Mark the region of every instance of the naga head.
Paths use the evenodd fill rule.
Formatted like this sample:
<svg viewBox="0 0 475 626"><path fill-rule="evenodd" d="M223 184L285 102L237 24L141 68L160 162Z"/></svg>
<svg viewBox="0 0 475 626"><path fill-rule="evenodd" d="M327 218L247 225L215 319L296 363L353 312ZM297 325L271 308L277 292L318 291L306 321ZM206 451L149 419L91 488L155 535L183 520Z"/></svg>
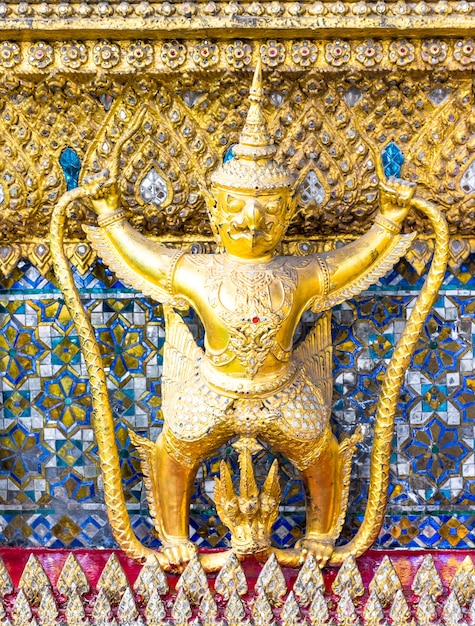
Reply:
<svg viewBox="0 0 475 626"><path fill-rule="evenodd" d="M280 490L278 474L278 461L274 461L260 493L255 480L251 454L250 450L245 450L240 453L239 459L240 471L240 484L239 495L235 493L229 468L223 460L220 465L220 477L216 478L215 497L216 506L220 519L229 529L231 533L231 544L234 552L242 556L264 552L270 547L271 529L278 516L278 509L280 501Z"/></svg>
<svg viewBox="0 0 475 626"><path fill-rule="evenodd" d="M293 179L288 170L274 159L276 149L270 136L262 109L262 100L263 94L261 64L259 59L255 72L250 92L251 105L238 144L233 147L234 157L224 163L212 176L212 189L216 204L211 208L212 218L220 236L222 244L229 253L238 257L254 259L271 254L283 236L292 216L294 206L292 188Z"/></svg>

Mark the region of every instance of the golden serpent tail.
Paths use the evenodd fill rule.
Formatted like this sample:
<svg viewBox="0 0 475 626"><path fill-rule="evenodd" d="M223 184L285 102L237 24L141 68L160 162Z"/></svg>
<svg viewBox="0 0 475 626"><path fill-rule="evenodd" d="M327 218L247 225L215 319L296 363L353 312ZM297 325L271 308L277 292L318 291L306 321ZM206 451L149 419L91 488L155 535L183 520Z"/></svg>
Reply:
<svg viewBox="0 0 475 626"><path fill-rule="evenodd" d="M115 439L113 418L108 396L102 361L93 328L83 307L75 284L70 266L63 249L63 231L66 209L70 203L86 195L86 191L80 187L63 194L53 212L51 226L51 250L56 276L72 319L77 330L86 364L91 390L93 409L93 425L97 442L104 486L104 493L109 519L113 534L120 548L131 558L137 561L144 561L156 553L142 545L136 537L132 529L121 484L121 475L119 458Z"/></svg>
<svg viewBox="0 0 475 626"><path fill-rule="evenodd" d="M363 522L354 538L346 545L336 548L329 565L340 565L346 557L351 555L356 557L364 553L376 539L382 525L386 508L390 460L396 407L401 386L414 349L426 318L436 298L445 274L448 255L448 228L445 218L437 207L419 197L415 196L410 204L428 217L435 234L435 250L429 274L418 296L412 312L391 358L382 386L375 420L374 439L370 469L370 482L367 506Z"/></svg>

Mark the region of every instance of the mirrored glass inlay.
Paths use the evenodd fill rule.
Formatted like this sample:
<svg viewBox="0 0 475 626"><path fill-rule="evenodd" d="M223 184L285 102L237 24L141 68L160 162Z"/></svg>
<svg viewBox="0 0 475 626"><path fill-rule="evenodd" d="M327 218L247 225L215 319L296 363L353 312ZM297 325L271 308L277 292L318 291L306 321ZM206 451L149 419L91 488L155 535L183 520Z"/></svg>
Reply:
<svg viewBox="0 0 475 626"><path fill-rule="evenodd" d="M68 147L62 151L59 160L59 162L62 168L68 191L77 187L81 168L81 163L77 154L72 148Z"/></svg>
<svg viewBox="0 0 475 626"><path fill-rule="evenodd" d="M159 206L165 202L168 198L168 188L165 181L154 168L151 168L142 181L140 185L140 196L145 202L154 204L154 205Z"/></svg>
<svg viewBox="0 0 475 626"><path fill-rule="evenodd" d="M386 177L394 176L395 177L400 177L401 173L401 168L404 162L404 157L402 152L398 145L392 140L384 149L381 154L384 171Z"/></svg>
<svg viewBox="0 0 475 626"><path fill-rule="evenodd" d="M323 186L314 170L310 170L306 176L301 186L301 199L304 204L309 204L313 199L318 205L323 203L325 199L325 191Z"/></svg>
<svg viewBox="0 0 475 626"><path fill-rule="evenodd" d="M5 199L5 195L3 187L1 183L0 184L0 205L3 204L3 203Z"/></svg>
<svg viewBox="0 0 475 626"><path fill-rule="evenodd" d="M469 165L466 170L461 179L461 188L465 193L469 194L475 192L475 159Z"/></svg>

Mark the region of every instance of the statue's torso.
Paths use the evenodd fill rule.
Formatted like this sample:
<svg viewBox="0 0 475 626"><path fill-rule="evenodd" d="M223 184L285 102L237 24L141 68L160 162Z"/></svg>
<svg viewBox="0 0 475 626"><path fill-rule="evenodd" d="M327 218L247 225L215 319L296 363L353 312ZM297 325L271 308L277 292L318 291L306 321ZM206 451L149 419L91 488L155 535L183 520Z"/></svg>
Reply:
<svg viewBox="0 0 475 626"><path fill-rule="evenodd" d="M181 268L178 278L180 288L202 319L206 333L205 345L207 357L212 365L220 371L233 376L251 379L271 376L285 368L290 357L294 332L300 317L319 288L319 274L318 265L314 258L286 257L275 257L267 262L255 263L241 263L225 255L188 255Z"/></svg>

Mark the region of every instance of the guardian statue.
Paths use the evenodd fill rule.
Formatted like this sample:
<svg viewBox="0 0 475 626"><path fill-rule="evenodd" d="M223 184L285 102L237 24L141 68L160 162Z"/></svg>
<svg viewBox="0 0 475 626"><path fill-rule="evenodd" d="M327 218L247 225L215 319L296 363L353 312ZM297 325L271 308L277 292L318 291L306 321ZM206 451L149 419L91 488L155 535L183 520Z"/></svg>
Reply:
<svg viewBox="0 0 475 626"><path fill-rule="evenodd" d="M392 178L386 181L379 165L380 209L370 230L356 241L332 251L303 257L279 254L278 250L296 206L296 192L291 173L275 159L276 150L268 131L262 107L261 69L257 66L250 92L250 107L233 158L224 163L212 176L212 191L215 201L209 212L219 243L216 254L192 254L166 247L138 233L127 223L118 192L116 164L64 196L53 220L53 249L58 277L83 340L83 349L88 365L95 412L95 423L111 524L119 545L137 560L151 558L157 554L141 545L132 533L121 491L118 459L113 436L113 424L99 354L89 323L79 304L61 252L61 232L65 206L74 199L86 196L97 216L98 228L87 228L88 237L99 256L125 282L165 304L166 332L162 386L164 429L155 442L131 435L141 455L151 515L163 546L156 557L166 569L181 569L198 550L189 539L189 511L194 479L200 464L225 443L235 439L241 462L241 493L235 495L230 472L223 462L215 498L221 518L232 530L232 550L241 558L251 554L266 557L273 549L282 564L298 565L311 552L320 565L340 562L349 554L358 555L372 544L378 532L384 512L393 422L399 388L420 329L443 276L447 244L444 220L434 206L417 196L415 184ZM439 241L430 275L410 321L389 367L376 417L368 514L355 540L340 548L334 548L345 517L352 454L361 436L359 431L339 444L330 427L332 381L331 308L364 290L387 272L409 247L414 235L400 235L401 226L411 206L425 212L432 220ZM252 456L261 440L286 457L300 472L306 495L306 534L292 550L274 550L270 544L270 528L277 514L279 499L278 471L274 467L259 494L252 472ZM176 309L193 307L206 329L204 349L198 346ZM302 315L310 309L320 314L314 330L294 348L294 335ZM206 570L214 569L224 560L222 554L201 557Z"/></svg>

